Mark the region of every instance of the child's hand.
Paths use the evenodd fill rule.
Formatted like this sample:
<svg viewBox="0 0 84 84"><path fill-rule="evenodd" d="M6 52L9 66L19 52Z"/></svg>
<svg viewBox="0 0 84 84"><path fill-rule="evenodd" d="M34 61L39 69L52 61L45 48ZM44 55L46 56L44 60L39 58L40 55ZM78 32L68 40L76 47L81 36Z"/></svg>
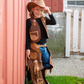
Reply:
<svg viewBox="0 0 84 84"><path fill-rule="evenodd" d="M47 6L44 7L44 11L46 11L50 16L51 14L51 12L49 7Z"/></svg>
<svg viewBox="0 0 84 84"><path fill-rule="evenodd" d="M30 49L27 49L26 52L26 56L29 60L30 59L29 54L30 56Z"/></svg>

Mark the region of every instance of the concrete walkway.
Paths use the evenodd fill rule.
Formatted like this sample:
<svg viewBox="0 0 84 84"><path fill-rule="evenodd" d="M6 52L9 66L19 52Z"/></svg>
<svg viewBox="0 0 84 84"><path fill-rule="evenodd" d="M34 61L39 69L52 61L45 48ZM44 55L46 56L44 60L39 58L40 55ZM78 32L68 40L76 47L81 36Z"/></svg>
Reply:
<svg viewBox="0 0 84 84"><path fill-rule="evenodd" d="M50 74L48 70L47 73L47 75L59 75L57 76L62 75L71 76L75 76L79 77L84 78L84 60L79 60L83 57L84 57L84 56L82 56L81 56L76 55L72 56L68 58L56 58L52 59L54 67L55 68L53 68L51 73Z"/></svg>

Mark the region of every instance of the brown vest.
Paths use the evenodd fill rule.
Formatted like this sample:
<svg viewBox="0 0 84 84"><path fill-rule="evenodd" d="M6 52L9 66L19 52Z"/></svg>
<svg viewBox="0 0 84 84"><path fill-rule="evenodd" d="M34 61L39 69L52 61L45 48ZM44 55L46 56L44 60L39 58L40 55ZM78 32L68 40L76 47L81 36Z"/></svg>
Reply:
<svg viewBox="0 0 84 84"><path fill-rule="evenodd" d="M29 30L30 37L31 41L31 45L30 48L31 46L30 59L27 59L27 63L30 68L31 78L32 83L35 84L46 84L45 81L44 75L44 74L46 74L41 71L45 68L44 67L42 63L41 56L41 52L39 47L40 45L39 46L34 42L36 42L40 41L41 37L41 31L39 25L35 19L30 19L31 21L31 28ZM45 29L47 34L47 39L49 37L48 34L46 24L46 18L41 18L41 20ZM52 68L53 66L52 61L50 56L50 63L52 67L49 68ZM37 60L38 61L37 64L33 63ZM37 69L38 66L38 71Z"/></svg>
<svg viewBox="0 0 84 84"><path fill-rule="evenodd" d="M36 42L40 41L41 37L41 31L39 25L35 19L32 18L30 19L31 23L31 29L30 27L29 31L31 42ZM49 37L46 25L46 18L44 17L42 17L41 20L45 29L47 34L47 39Z"/></svg>

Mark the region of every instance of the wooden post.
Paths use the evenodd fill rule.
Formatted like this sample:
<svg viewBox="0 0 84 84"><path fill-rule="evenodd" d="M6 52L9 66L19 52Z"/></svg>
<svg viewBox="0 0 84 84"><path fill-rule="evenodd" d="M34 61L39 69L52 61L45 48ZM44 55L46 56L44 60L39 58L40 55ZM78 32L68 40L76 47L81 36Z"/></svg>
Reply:
<svg viewBox="0 0 84 84"><path fill-rule="evenodd" d="M66 39L65 43L66 41L65 52L65 57L70 57L70 34L71 22L71 14L72 10L66 10Z"/></svg>
<svg viewBox="0 0 84 84"><path fill-rule="evenodd" d="M78 20L79 16L79 12L80 11L76 10L75 9L74 14L73 27L73 52L77 52L78 50L78 23L79 25Z"/></svg>
<svg viewBox="0 0 84 84"><path fill-rule="evenodd" d="M81 20L82 18L81 23L81 39L80 48L80 52L83 53L84 53L84 10L82 11L82 15Z"/></svg>

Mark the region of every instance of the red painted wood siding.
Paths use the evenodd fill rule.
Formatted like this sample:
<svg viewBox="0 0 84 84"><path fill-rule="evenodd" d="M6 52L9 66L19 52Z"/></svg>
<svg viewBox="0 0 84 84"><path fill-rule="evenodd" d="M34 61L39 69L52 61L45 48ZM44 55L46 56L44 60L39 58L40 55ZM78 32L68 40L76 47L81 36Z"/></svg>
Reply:
<svg viewBox="0 0 84 84"><path fill-rule="evenodd" d="M51 0L44 0L46 5L47 6L51 7Z"/></svg>
<svg viewBox="0 0 84 84"><path fill-rule="evenodd" d="M59 0L58 2L59 6L58 7L58 11L61 12L63 11L63 0Z"/></svg>
<svg viewBox="0 0 84 84"><path fill-rule="evenodd" d="M52 2L51 6L52 4L52 12L59 12L58 8L59 4L57 3L60 1L56 0L51 0Z"/></svg>
<svg viewBox="0 0 84 84"><path fill-rule="evenodd" d="M51 11L54 12L62 12L63 10L63 0L44 0L46 5L50 7L51 7Z"/></svg>

